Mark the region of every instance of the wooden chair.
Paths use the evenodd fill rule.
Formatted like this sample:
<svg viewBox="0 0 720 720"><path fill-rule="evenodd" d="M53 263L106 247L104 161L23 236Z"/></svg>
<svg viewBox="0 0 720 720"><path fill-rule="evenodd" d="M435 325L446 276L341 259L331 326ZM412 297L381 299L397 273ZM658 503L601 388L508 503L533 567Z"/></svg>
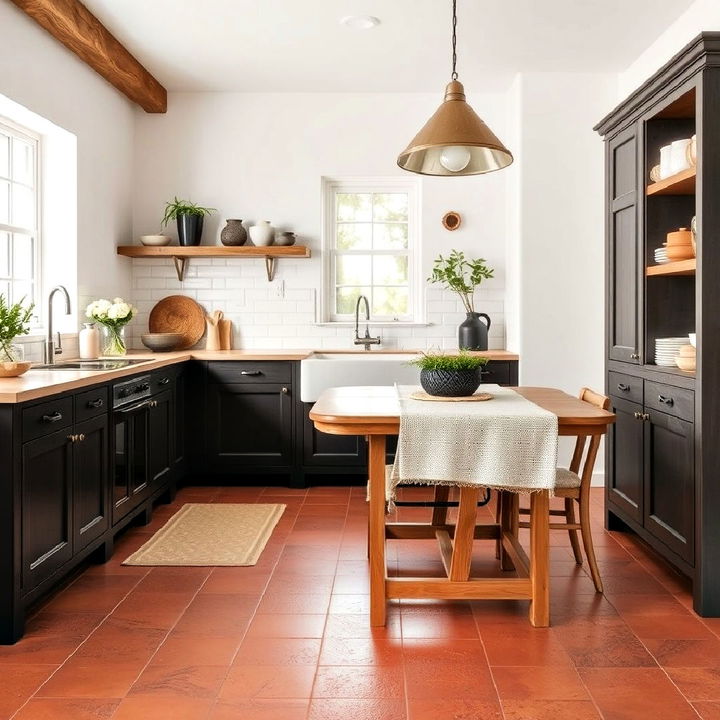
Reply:
<svg viewBox="0 0 720 720"><path fill-rule="evenodd" d="M602 593L603 587L595 556L590 525L590 488L593 471L601 436L596 434L590 438L586 453L585 448L588 437L578 436L569 469L557 468L554 496L564 498L564 509L550 509L550 516L564 516L565 522L550 522L550 530L567 530L575 559L579 566L583 562L578 535L579 530L593 581L597 592ZM530 522L519 519L530 514L529 508L519 507L518 495L508 498L515 507L509 510L513 531L517 533L517 528L530 528ZM608 409L610 404L609 398L584 387L579 394L580 400L601 409ZM575 505L577 501L579 512L579 524L575 518ZM496 516L499 522L502 511L499 502Z"/></svg>

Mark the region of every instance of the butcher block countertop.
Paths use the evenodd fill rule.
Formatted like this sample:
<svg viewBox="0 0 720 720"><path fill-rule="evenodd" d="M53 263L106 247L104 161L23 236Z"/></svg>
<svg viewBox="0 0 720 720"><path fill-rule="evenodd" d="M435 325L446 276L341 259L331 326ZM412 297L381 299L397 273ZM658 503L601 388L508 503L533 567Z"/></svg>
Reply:
<svg viewBox="0 0 720 720"><path fill-rule="evenodd" d="M32 369L18 378L0 378L0 403L13 403L24 402L78 389L100 383L119 380L125 377L151 371L170 365L190 360L209 361L301 361L315 353L342 353L363 354L364 351L350 350L312 349L265 350L261 349L212 351L192 350L161 353L130 351L126 358L135 360L142 359L148 361L134 364L121 369L104 371ZM471 353L498 361L518 361L519 355L504 350L489 350ZM371 350L372 355L387 353L394 354L412 354L420 351L401 349ZM59 362L68 361L72 358L61 358Z"/></svg>

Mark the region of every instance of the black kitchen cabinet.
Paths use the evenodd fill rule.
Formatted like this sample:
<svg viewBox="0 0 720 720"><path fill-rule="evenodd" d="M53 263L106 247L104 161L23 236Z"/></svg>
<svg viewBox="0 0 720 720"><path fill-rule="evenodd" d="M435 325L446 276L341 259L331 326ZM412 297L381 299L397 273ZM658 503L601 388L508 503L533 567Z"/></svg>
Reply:
<svg viewBox="0 0 720 720"><path fill-rule="evenodd" d="M148 480L150 484L150 492L153 493L167 483L171 474L174 457L174 438L175 412L172 384L161 386L168 388L152 396L148 410L148 446L147 451L148 473Z"/></svg>
<svg viewBox="0 0 720 720"><path fill-rule="evenodd" d="M73 555L73 457L70 427L68 427L22 444L21 459L20 501L21 511L21 585L23 593L29 592L63 566Z"/></svg>
<svg viewBox="0 0 720 720"><path fill-rule="evenodd" d="M109 527L109 423L107 412L74 425L73 434L76 440L72 443L73 465L73 551L78 552L103 535Z"/></svg>
<svg viewBox="0 0 720 720"><path fill-rule="evenodd" d="M608 496L617 507L622 509L627 516L639 523L643 523L643 514L644 478L643 474L644 452L644 437L643 408L642 404L611 396L611 410L616 416L615 423L609 427L607 440L609 449L608 456L610 464L607 469L607 488Z"/></svg>

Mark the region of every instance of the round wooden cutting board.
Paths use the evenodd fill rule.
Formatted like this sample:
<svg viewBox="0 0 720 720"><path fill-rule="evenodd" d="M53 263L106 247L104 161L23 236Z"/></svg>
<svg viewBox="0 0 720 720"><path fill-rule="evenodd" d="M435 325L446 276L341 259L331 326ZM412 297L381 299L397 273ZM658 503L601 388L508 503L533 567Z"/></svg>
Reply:
<svg viewBox="0 0 720 720"><path fill-rule="evenodd" d="M183 335L183 339L176 349L187 349L195 345L203 335L205 330L205 314L201 306L194 300L185 296L173 295L162 299L152 309L149 318L149 332L154 333L179 333Z"/></svg>
<svg viewBox="0 0 720 720"><path fill-rule="evenodd" d="M454 397L433 396L423 391L415 391L410 394L411 399L426 401L445 402L475 402L492 400L493 396L487 393L482 393L470 396Z"/></svg>

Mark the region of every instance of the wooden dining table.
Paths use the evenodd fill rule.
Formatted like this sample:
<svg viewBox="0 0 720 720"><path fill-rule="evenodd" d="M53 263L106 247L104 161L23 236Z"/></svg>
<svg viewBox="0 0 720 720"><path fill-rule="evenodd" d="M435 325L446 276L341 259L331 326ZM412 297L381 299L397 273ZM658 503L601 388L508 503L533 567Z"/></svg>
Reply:
<svg viewBox="0 0 720 720"><path fill-rule="evenodd" d="M474 531L470 539L494 539L500 543L502 568L514 568L517 576L507 577L454 579L448 568L448 577L389 577L385 557L386 539L450 538L457 527L445 524L441 526L425 523L386 523L386 437L398 435L400 426L400 407L396 389L391 386L356 386L332 388L323 392L308 414L318 430L330 434L367 436L369 444L368 483L369 521L370 622L372 626L385 626L387 600L392 599L491 599L530 600L529 619L532 626L545 627L550 623L549 581L549 490L530 492L530 557L525 553L505 513L500 522L475 525L473 512ZM515 391L535 404L557 416L559 436L585 436L605 434L615 417L613 413L595 407L557 389L541 387L515 387ZM463 559L470 567L470 556Z"/></svg>

